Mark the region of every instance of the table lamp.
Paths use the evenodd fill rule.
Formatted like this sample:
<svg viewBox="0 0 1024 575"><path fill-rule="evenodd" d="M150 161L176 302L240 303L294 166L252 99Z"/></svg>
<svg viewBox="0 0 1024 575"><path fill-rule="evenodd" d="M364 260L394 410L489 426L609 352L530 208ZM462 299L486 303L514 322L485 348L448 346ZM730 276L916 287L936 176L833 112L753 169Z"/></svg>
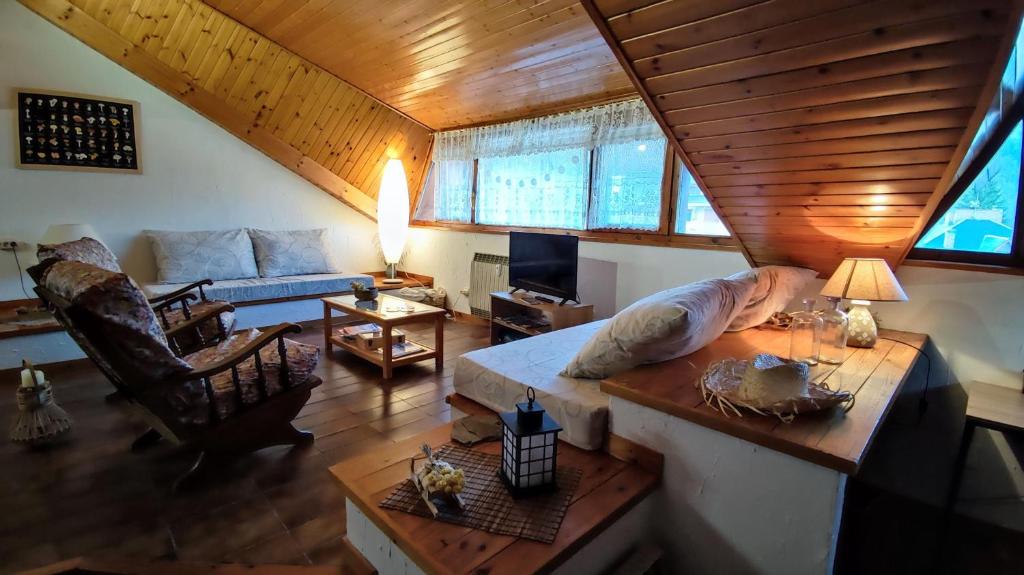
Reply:
<svg viewBox="0 0 1024 575"><path fill-rule="evenodd" d="M824 297L845 298L851 300L852 307L849 313L849 336L846 344L856 347L869 348L874 346L877 340L877 326L868 308L871 301L908 301L907 296L885 260L877 258L846 258L835 271L820 293Z"/></svg>
<svg viewBox="0 0 1024 575"><path fill-rule="evenodd" d="M410 211L408 186L402 162L395 157L387 161L379 189L377 212L378 232L382 251L386 266L386 278L383 283L399 284L403 281L396 277L396 266L401 258L407 238Z"/></svg>
<svg viewBox="0 0 1024 575"><path fill-rule="evenodd" d="M47 245L58 244L78 240L84 237L88 237L104 243L94 229L88 224L55 224L57 225L50 225L38 243Z"/></svg>

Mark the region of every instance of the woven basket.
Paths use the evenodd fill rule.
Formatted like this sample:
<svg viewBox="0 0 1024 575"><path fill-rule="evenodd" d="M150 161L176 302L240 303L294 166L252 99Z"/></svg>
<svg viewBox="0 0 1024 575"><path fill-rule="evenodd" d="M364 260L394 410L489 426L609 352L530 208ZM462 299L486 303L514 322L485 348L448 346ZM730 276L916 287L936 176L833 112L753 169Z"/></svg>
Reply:
<svg viewBox="0 0 1024 575"><path fill-rule="evenodd" d="M24 361L23 366L31 371L34 385L27 387L19 387L15 393L19 410L10 429L10 437L12 441L33 446L43 445L57 440L70 431L72 426L72 418L54 401L52 386L49 381L36 381L34 369L30 362Z"/></svg>

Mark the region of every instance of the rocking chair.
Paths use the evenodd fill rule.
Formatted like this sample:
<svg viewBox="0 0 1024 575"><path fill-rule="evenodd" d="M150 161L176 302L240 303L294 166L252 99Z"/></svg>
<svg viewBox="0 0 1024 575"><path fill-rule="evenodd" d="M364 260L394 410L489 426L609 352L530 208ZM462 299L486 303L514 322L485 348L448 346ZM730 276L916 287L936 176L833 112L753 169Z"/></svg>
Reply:
<svg viewBox="0 0 1024 575"><path fill-rule="evenodd" d="M322 380L312 374L319 359L319 347L286 340L285 335L302 331L299 325L284 323L262 332L253 330L226 337L220 344L179 357L167 342L174 329L186 329L201 318L195 317L166 333L140 289L125 275L82 262L50 260L32 268L33 277L40 278L35 291L52 310L56 318L123 396L137 409L152 428L132 444L133 451L143 448L163 438L198 450L196 461L174 484L175 490L197 474L210 455L253 451L276 444L309 445L314 440L311 433L295 430L291 422Z"/></svg>
<svg viewBox="0 0 1024 575"><path fill-rule="evenodd" d="M203 279L169 293L147 299L169 338L172 346L180 356L223 341L234 331L235 321L234 309L229 302L208 299L203 288L214 284L212 280ZM78 240L57 244L39 246L37 252L38 261L44 263L51 261L81 261L115 273L123 273L116 257L104 244L90 237L84 237Z"/></svg>

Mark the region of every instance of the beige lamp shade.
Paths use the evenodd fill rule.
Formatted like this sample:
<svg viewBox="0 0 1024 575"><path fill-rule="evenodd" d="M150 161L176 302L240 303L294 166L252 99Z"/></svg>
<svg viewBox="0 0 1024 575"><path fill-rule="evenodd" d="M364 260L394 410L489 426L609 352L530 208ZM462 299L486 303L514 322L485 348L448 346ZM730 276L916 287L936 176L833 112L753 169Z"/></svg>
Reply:
<svg viewBox="0 0 1024 575"><path fill-rule="evenodd" d="M88 224L58 224L49 226L39 243L48 245L57 244L78 240L84 237L89 237L103 243L103 241L92 227Z"/></svg>
<svg viewBox="0 0 1024 575"><path fill-rule="evenodd" d="M878 258L846 258L835 271L820 293L821 296L871 301L908 301L907 296L886 261Z"/></svg>

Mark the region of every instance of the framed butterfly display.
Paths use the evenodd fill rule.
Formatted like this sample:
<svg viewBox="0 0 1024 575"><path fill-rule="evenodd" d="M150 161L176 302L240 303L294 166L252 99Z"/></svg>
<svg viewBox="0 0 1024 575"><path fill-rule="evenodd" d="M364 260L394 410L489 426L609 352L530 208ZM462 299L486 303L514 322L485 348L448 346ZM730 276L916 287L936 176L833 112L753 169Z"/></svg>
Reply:
<svg viewBox="0 0 1024 575"><path fill-rule="evenodd" d="M140 104L134 101L71 93L23 89L16 89L17 108L18 168L142 173L139 136L140 130Z"/></svg>

